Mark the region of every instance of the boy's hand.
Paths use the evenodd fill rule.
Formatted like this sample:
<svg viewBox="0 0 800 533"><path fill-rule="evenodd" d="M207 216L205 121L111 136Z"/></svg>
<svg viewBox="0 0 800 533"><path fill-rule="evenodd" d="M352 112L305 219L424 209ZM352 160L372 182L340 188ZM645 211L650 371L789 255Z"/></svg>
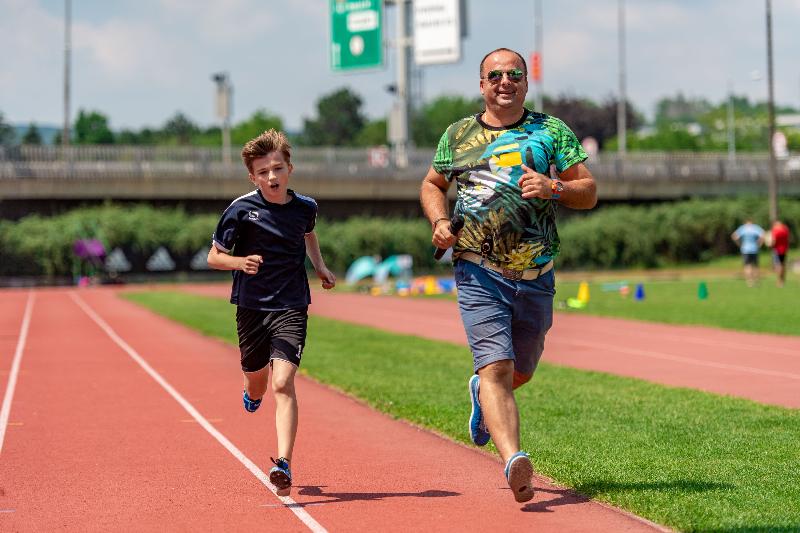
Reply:
<svg viewBox="0 0 800 533"><path fill-rule="evenodd" d="M250 255L243 258L244 261L240 269L249 275L256 274L260 266L263 262L263 258L259 255Z"/></svg>
<svg viewBox="0 0 800 533"><path fill-rule="evenodd" d="M334 274L326 268L324 268L316 273L322 282L322 287L327 290L331 289L335 286L336 282L336 278Z"/></svg>

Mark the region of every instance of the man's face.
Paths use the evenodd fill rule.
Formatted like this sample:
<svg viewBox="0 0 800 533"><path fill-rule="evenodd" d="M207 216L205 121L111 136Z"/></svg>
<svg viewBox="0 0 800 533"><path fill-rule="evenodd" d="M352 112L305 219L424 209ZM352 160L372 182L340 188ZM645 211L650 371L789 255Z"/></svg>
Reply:
<svg viewBox="0 0 800 533"><path fill-rule="evenodd" d="M291 164L286 161L282 152L278 151L274 151L252 161L252 172L248 175L251 182L258 187L265 199L274 203L286 203L289 177L293 168Z"/></svg>
<svg viewBox="0 0 800 533"><path fill-rule="evenodd" d="M527 80L527 74L524 70L524 65L516 54L506 51L500 51L491 55L485 60L481 74L480 89L487 107L496 107L522 110L528 89ZM512 81L507 72L519 68L523 73L522 79L517 82ZM497 80L486 79L488 74L493 71L500 71L503 75Z"/></svg>

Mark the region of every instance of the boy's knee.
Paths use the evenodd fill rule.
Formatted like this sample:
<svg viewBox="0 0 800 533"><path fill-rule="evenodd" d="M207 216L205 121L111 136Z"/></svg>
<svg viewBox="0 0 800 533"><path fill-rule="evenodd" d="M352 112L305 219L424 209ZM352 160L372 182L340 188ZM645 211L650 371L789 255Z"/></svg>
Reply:
<svg viewBox="0 0 800 533"><path fill-rule="evenodd" d="M277 378L273 375L272 385L272 389L275 394L290 395L294 395L294 386L293 379L289 378Z"/></svg>
<svg viewBox="0 0 800 533"><path fill-rule="evenodd" d="M533 373L521 373L515 370L513 378L513 388L517 388L522 385L528 382L532 379Z"/></svg>

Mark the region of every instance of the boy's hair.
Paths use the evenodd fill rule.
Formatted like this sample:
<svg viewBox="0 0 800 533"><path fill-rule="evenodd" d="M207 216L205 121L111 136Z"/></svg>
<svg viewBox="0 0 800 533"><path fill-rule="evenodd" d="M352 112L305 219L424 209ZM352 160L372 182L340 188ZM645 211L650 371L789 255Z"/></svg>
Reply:
<svg viewBox="0 0 800 533"><path fill-rule="evenodd" d="M281 151L287 163L290 163L291 151L290 143L284 133L273 129L271 129L264 132L257 137L247 142L242 149L241 155L243 162L251 174L252 172L252 164L255 159L267 156L270 152Z"/></svg>

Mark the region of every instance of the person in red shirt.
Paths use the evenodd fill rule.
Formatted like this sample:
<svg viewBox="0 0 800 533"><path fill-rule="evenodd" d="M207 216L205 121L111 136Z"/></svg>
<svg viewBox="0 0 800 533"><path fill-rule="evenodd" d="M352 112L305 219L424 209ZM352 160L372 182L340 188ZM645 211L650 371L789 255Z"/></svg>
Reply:
<svg viewBox="0 0 800 533"><path fill-rule="evenodd" d="M788 226L778 220L774 220L771 230L772 243L774 258L774 264L777 276L777 283L778 287L782 287L785 281L786 267L786 256L789 245L789 240L790 234Z"/></svg>

